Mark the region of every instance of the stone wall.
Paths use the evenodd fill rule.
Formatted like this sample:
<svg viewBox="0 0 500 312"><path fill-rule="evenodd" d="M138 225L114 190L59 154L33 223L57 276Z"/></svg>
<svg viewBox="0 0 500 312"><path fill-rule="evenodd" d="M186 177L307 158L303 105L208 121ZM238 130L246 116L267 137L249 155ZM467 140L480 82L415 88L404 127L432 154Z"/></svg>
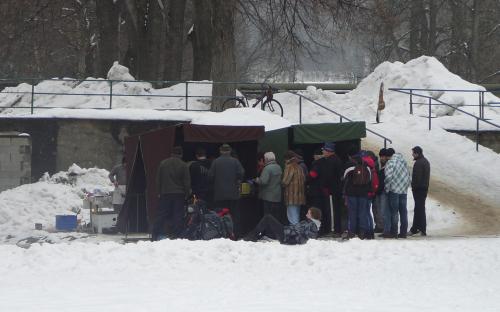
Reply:
<svg viewBox="0 0 500 312"><path fill-rule="evenodd" d="M123 155L123 140L128 135L133 135L179 123L179 121L161 121L107 120L85 119L63 119L47 118L43 119L29 118L0 118L0 132L15 131L27 133L31 136L32 149L31 156L31 175L32 181L36 181L46 172L53 173L66 170L74 163L82 167L98 167L110 170L114 165L120 162Z"/></svg>
<svg viewBox="0 0 500 312"><path fill-rule="evenodd" d="M479 144L483 146L487 147L491 149L497 153L500 153L500 131L479 131ZM468 130L448 130L448 132L456 133L462 135L475 142L476 142L476 132Z"/></svg>

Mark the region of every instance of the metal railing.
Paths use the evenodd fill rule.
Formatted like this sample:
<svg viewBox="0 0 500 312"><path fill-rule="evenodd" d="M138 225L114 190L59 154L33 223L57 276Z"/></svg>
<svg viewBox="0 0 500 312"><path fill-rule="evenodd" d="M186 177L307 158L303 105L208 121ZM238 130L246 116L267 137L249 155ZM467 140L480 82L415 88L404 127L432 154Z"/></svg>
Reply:
<svg viewBox="0 0 500 312"><path fill-rule="evenodd" d="M339 117L339 123L341 123L345 120L351 122L355 121L333 110L314 100L304 95L293 92L288 91L286 92L295 95L299 97L299 124L302 124L302 113L303 99ZM387 142L391 143L392 145L392 140L368 128L365 130L382 139L383 139L384 143L384 148L388 147L387 146Z"/></svg>
<svg viewBox="0 0 500 312"><path fill-rule="evenodd" d="M410 95L410 114L413 114L413 104L424 104L428 106L428 126L429 132L432 128L432 110L432 106L445 106L476 119L476 151L479 151L479 125L480 121L490 125L496 128L500 129L500 125L491 122L485 118L485 107L484 94L490 91L482 90L471 90L449 89L433 89L411 88L389 88L389 90ZM464 106L475 106L479 107L479 116L474 115L455 106L435 98L430 95L417 93L415 93L420 91L429 92L469 92L478 93L478 104L461 105ZM413 102L413 98L414 96L427 99L426 103ZM493 108L500 104L500 102L491 102L487 105ZM433 103L434 100L437 103Z"/></svg>

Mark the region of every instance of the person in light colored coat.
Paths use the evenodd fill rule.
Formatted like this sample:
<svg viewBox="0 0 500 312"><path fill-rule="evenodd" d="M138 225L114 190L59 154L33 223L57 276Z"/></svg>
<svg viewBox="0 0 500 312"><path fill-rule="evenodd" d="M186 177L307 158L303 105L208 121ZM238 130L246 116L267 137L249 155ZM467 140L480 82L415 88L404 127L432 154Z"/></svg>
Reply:
<svg viewBox="0 0 500 312"><path fill-rule="evenodd" d="M289 151L285 156L286 164L282 181L284 197L284 202L287 208L287 215L289 223L293 225L299 223L300 219L300 213L301 205L305 205L305 179L304 172L299 163L300 160L296 156L294 152Z"/></svg>
<svg viewBox="0 0 500 312"><path fill-rule="evenodd" d="M400 153L394 153L389 159L385 167L385 191L388 195L389 208L391 212L391 222L390 233L383 233L390 237L406 238L407 236L408 221L407 210L407 194L410 183L410 173L406 162ZM398 234L398 213L401 221L399 235Z"/></svg>
<svg viewBox="0 0 500 312"><path fill-rule="evenodd" d="M281 205L282 193L281 191L282 169L277 163L273 152L268 152L264 154L264 159L265 165L259 177L254 180L259 186L259 198L263 200L264 214L271 214L280 220L281 210Z"/></svg>

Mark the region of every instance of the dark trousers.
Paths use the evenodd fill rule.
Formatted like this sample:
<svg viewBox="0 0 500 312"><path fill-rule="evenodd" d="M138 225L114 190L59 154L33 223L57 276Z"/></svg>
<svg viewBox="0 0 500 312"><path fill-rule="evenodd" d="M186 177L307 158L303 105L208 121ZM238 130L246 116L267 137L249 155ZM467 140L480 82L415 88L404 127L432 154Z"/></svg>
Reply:
<svg viewBox="0 0 500 312"><path fill-rule="evenodd" d="M264 215L270 214L270 215L274 216L277 220L281 220L282 219L283 211L282 206L280 202L272 202L264 200L262 201L263 205L263 209Z"/></svg>
<svg viewBox="0 0 500 312"><path fill-rule="evenodd" d="M342 195L340 194L333 194L332 197L333 203L334 223L334 232L338 234L342 234Z"/></svg>
<svg viewBox="0 0 500 312"><path fill-rule="evenodd" d="M167 224L168 232L175 238L179 237L184 227L184 217L185 213L184 204L184 194L162 194L160 198L158 210L152 231L152 240L154 241L158 240L160 236L165 235L165 224Z"/></svg>
<svg viewBox="0 0 500 312"><path fill-rule="evenodd" d="M240 237L241 233L241 214L239 208L239 200L219 200L214 202L214 209L217 213L218 212L227 207L230 211L231 216L233 221L233 231L236 237Z"/></svg>
<svg viewBox="0 0 500 312"><path fill-rule="evenodd" d="M427 195L428 189L412 189L415 204L413 222L412 226L410 230L412 233L416 233L419 231L426 234L426 218L425 203Z"/></svg>
<svg viewBox="0 0 500 312"><path fill-rule="evenodd" d="M257 239L265 235L272 239L276 239L282 242L284 237L284 226L273 216L267 213L260 221L252 233L255 239Z"/></svg>
<svg viewBox="0 0 500 312"><path fill-rule="evenodd" d="M329 197L328 197L322 193L319 193L312 197L311 196L310 202L311 206L315 207L321 210L322 213L321 224L319 231L319 235L324 235L331 232L331 213L330 206Z"/></svg>

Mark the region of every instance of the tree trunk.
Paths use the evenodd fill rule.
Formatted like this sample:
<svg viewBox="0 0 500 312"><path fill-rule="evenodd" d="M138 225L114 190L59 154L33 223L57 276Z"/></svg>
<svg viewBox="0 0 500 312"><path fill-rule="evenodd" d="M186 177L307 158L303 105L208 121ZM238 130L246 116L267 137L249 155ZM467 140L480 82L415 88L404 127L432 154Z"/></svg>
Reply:
<svg viewBox="0 0 500 312"><path fill-rule="evenodd" d="M118 61L118 53L119 49L118 44L118 34L119 12L118 5L115 5L114 0L98 0L96 3L96 13L99 36L98 46L99 62L99 66L98 73L100 77L106 77L107 73L111 67L114 61Z"/></svg>
<svg viewBox="0 0 500 312"><path fill-rule="evenodd" d="M213 58L212 67L212 78L214 82L212 89L212 111L222 111L222 104L227 98L235 96L235 85L226 83L215 83L218 82L233 82L236 78L234 29L234 22L235 0L212 0L213 8L213 31L214 37L212 54Z"/></svg>
<svg viewBox="0 0 500 312"><path fill-rule="evenodd" d="M473 0L472 22L471 47L470 59L471 65L471 78L473 82L476 82L478 78L478 72L479 59L478 55L479 51L480 33L479 29L480 13L481 15L480 9L480 5L478 0Z"/></svg>
<svg viewBox="0 0 500 312"><path fill-rule="evenodd" d="M194 27L189 37L192 43L193 53L193 80L197 81L202 80L211 80L212 62L212 50L213 38L212 19L213 11L211 2L204 0L193 0L194 8Z"/></svg>
<svg viewBox="0 0 500 312"><path fill-rule="evenodd" d="M166 43L164 61L165 67L163 75L163 80L177 81L181 80L182 67L184 40L184 20L186 4L186 0L170 0L170 4L168 10L168 18L166 34Z"/></svg>

